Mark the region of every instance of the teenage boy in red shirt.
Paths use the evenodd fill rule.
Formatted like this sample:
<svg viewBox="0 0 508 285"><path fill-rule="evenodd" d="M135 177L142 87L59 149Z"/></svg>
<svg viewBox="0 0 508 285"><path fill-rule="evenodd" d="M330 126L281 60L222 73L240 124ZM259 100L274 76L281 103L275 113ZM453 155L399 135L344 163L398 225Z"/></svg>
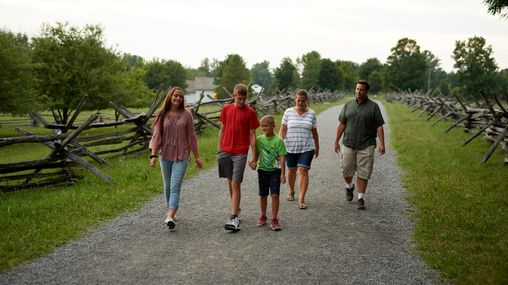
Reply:
<svg viewBox="0 0 508 285"><path fill-rule="evenodd" d="M219 177L228 179L228 183L231 200L231 215L229 220L225 225L225 229L235 232L240 230L238 215L241 195L241 185L247 160L248 151L250 146L252 158L255 158L256 135L255 130L260 126L255 110L246 104L248 89L246 85L242 84L237 84L234 89L233 94L234 102L226 105L222 108L220 119L221 123L221 128L219 133L218 144L219 151L218 154Z"/></svg>

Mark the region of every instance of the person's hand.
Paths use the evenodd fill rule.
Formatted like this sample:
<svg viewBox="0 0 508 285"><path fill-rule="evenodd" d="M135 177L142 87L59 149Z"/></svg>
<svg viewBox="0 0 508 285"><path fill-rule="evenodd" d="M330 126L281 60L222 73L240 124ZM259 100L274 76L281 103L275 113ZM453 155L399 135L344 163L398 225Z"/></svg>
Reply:
<svg viewBox="0 0 508 285"><path fill-rule="evenodd" d="M155 167L157 160L157 159L158 158L154 157L150 159L150 167Z"/></svg>
<svg viewBox="0 0 508 285"><path fill-rule="evenodd" d="M286 177L284 173L282 175L281 173L280 180L282 184L285 184L286 180Z"/></svg>
<svg viewBox="0 0 508 285"><path fill-rule="evenodd" d="M257 162L253 160L254 161L249 161L249 166L250 166L252 170L256 170L257 166Z"/></svg>
<svg viewBox="0 0 508 285"><path fill-rule="evenodd" d="M340 153L340 144L339 142L335 142L334 145L334 150L336 153Z"/></svg>
<svg viewBox="0 0 508 285"><path fill-rule="evenodd" d="M203 168L203 164L202 160L199 159L195 159L196 166L198 169L202 169Z"/></svg>
<svg viewBox="0 0 508 285"><path fill-rule="evenodd" d="M385 154L385 148L384 144L380 144L378 148L378 152L380 156L381 155Z"/></svg>
<svg viewBox="0 0 508 285"><path fill-rule="evenodd" d="M318 146L315 150L315 153L314 154L316 159L319 155L319 148Z"/></svg>

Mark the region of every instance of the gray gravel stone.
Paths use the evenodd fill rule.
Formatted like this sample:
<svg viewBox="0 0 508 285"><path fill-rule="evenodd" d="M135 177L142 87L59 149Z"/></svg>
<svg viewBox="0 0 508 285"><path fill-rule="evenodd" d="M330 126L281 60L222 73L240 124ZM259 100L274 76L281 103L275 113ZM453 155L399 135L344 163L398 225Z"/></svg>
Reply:
<svg viewBox="0 0 508 285"><path fill-rule="evenodd" d="M334 107L318 115L321 154L311 165L309 190L306 199L309 209L299 210L296 202L285 201L287 186L282 187L280 214L282 232L273 232L267 227L261 228L255 227L258 216L257 174L247 168L242 190L241 232L231 234L223 229L229 214L229 196L225 181L219 180L215 168L184 182L176 230L170 232L163 223L165 211L162 193L137 211L126 213L105 224L93 232L58 249L52 253L0 274L0 284L252 284L438 284L438 273L430 269L415 253L415 246L410 241L412 225L407 216L410 207L405 201L406 191L402 188L400 180L401 172L395 163L395 154L388 144L386 154L375 158L374 172L366 193L366 211L356 210L356 198L351 202L346 201L343 180L339 174L339 158L332 148L340 107ZM385 127L386 136L389 141L389 128Z"/></svg>

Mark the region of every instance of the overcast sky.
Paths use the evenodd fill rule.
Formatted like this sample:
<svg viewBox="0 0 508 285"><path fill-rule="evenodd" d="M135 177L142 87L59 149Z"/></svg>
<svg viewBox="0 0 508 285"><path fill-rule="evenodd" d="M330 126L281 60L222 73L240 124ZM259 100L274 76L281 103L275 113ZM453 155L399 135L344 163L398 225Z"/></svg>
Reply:
<svg viewBox="0 0 508 285"><path fill-rule="evenodd" d="M104 29L107 46L119 51L141 56L147 60L155 58L176 60L189 67L198 67L204 57L222 60L229 54L238 53L245 59L249 68L255 63L268 59L271 68L278 66L284 57L296 58L314 49L324 57L334 60L350 60L360 64L369 58L376 57L384 63L398 39L405 37L415 39L422 49L429 50L440 59L442 68L448 71L452 71L454 62L451 56L457 40L466 40L474 35L484 37L493 48L493 54L499 68L508 68L508 20L488 14L482 0L387 0L337 1L258 0L254 1L228 0L210 1L201 0L0 0L0 28L25 33L31 36L39 34L42 23L68 22L73 25L100 24Z"/></svg>

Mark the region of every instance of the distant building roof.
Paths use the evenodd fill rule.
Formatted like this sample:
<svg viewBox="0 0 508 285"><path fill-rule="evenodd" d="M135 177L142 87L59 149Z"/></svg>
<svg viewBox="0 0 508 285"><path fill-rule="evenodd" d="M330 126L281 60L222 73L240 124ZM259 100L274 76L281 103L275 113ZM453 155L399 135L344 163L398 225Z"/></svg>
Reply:
<svg viewBox="0 0 508 285"><path fill-rule="evenodd" d="M197 77L193 80L187 80L186 82L188 86L186 90L187 93L192 93L198 90L212 91L215 90L216 86L214 83L214 78L210 77Z"/></svg>

